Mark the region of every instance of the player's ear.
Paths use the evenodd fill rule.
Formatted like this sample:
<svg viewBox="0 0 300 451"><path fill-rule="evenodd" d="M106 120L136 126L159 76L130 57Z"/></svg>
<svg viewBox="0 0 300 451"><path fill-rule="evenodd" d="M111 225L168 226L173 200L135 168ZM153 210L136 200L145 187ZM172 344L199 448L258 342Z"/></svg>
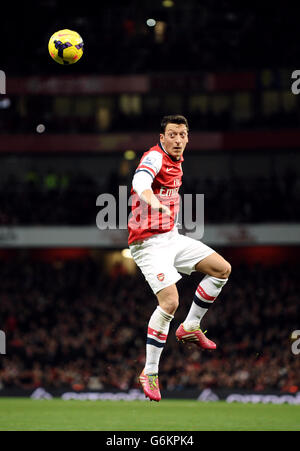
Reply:
<svg viewBox="0 0 300 451"><path fill-rule="evenodd" d="M160 141L163 142L164 142L164 134L160 133Z"/></svg>

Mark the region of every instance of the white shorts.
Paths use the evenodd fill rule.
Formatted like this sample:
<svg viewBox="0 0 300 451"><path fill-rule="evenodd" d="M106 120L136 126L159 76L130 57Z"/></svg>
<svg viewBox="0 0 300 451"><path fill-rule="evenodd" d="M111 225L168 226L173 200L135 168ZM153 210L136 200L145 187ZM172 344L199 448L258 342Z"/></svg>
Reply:
<svg viewBox="0 0 300 451"><path fill-rule="evenodd" d="M192 238L179 234L177 228L175 228L169 232L155 235L145 240L140 244L133 244L129 246L133 258L139 267L154 293L155 294L162 289L175 283L183 277L178 272L190 275L195 269L195 265L200 261L215 252L215 251L203 243Z"/></svg>

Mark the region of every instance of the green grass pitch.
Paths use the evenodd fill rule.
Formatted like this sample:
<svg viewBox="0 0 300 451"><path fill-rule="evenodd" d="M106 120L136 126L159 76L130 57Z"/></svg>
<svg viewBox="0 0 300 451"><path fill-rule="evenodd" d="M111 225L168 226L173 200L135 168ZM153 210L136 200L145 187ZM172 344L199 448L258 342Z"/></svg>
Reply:
<svg viewBox="0 0 300 451"><path fill-rule="evenodd" d="M218 402L203 402L184 400L163 400L159 403L138 401L82 401L54 399L50 400L37 400L18 398L0 398L0 431L7 431L139 431L255 431L291 431L300 430L300 406L294 405L249 404Z"/></svg>

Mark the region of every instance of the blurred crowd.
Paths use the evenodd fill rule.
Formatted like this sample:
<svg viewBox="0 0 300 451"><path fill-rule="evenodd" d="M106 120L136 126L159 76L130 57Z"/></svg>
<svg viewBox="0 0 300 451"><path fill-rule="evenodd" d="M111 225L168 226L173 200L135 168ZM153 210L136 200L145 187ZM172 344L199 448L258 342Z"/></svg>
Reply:
<svg viewBox="0 0 300 451"><path fill-rule="evenodd" d="M5 22L1 26L4 39L9 35L10 41L9 51L4 48L2 63L11 74L23 72L29 74L58 72L62 69L50 60L47 48L49 38L56 31L67 27L80 32L85 44L85 55L73 70L77 72L127 73L188 70L240 69L290 66L296 68L298 61L297 31L298 23L297 15L281 1L274 4L271 13L268 4L220 0L206 1L185 0L185 2L171 1L168 8L165 1L157 0L145 0L142 4L139 0L90 2L83 9L81 4L67 1L50 0L38 3L20 3L17 16L13 4L7 5ZM12 22L20 32L15 36L11 32ZM34 33L27 33L30 25L34 26ZM42 21L33 20L35 16L43 17ZM152 26L147 25L147 19L152 19Z"/></svg>
<svg viewBox="0 0 300 451"><path fill-rule="evenodd" d="M60 76L70 69L72 76L87 75L141 74L262 71L267 68L275 80L257 80L255 91L207 94L207 87L186 92L171 86L136 98L59 96L10 96L9 90L0 103L0 133L36 133L36 124L44 122L49 133L93 133L156 129L159 113L185 111L194 130L220 130L293 128L299 126L299 106L288 85L283 85L276 79L282 67L291 72L299 66L298 16L281 2L272 5L271 13L268 5L222 0L173 2L173 6L166 8L161 0L100 2L85 6L49 0L34 6L27 2L20 2L16 16L14 3L9 4L0 32L3 42L8 42L1 55L1 68L8 77L37 76ZM0 388L19 387L33 389L38 387L86 389L129 389L137 386L136 378L143 367L147 322L156 305L154 297L140 274L134 276L117 271L110 274L93 259L50 263L30 260L22 252L17 258L3 262L0 274L0 307L1 329L7 333L7 355L0 358ZM214 353L199 352L197 348L178 344L173 334L189 309L200 276L184 277L178 284L181 300L162 358L160 382L163 388L178 391L188 388L224 387L257 390L273 389L291 392L299 389L300 358L291 353L290 334L299 328L299 311L297 293L299 267L287 265L273 268L241 266L234 267L230 281L203 322L208 334L219 346ZM31 170L22 180L13 174L0 181L0 225L95 225L97 211L96 200L100 193L116 193L117 186L129 183L114 173L97 180L85 174L58 174L55 169L44 175ZM205 194L205 223L300 222L300 177L291 171L284 176L250 178L185 179L180 193ZM85 45L83 58L70 68L64 68L51 60L47 47L49 36L67 26L81 33ZM155 26L149 26L148 18L156 20ZM11 33L12 22L18 33Z"/></svg>
<svg viewBox="0 0 300 451"><path fill-rule="evenodd" d="M175 114L179 111L188 117L191 129L200 131L261 130L298 128L300 115L299 103L296 96L291 93L290 86L283 88L264 88L242 93L236 90L223 93L221 87L218 92L209 93L203 88L188 93L183 90L176 90L169 81L169 86L162 92L155 90L144 95L136 94L127 94L98 96L70 95L66 96L56 95L31 95L3 97L0 101L0 133L27 134L36 134L36 126L40 123L45 125L48 134L71 134L75 133L90 134L112 133L145 132L156 130L158 125L158 118L167 114ZM288 71L288 77L290 77L292 72ZM276 78L275 73L269 77Z"/></svg>
<svg viewBox="0 0 300 451"><path fill-rule="evenodd" d="M0 133L34 133L38 123L45 124L48 133L95 133L146 130L154 130L157 126L157 118L167 111L171 114L181 111L188 117L193 130L227 130L299 127L299 103L291 92L292 73L298 66L298 19L291 9L277 4L273 6L271 15L268 7L262 3L245 7L245 2L211 1L201 1L189 0L181 2L170 0L173 6L166 8L161 0L143 1L133 0L95 3L88 8L69 6L67 1L58 5L58 0L49 0L32 7L28 2L20 5L17 18L13 4L7 6L11 9L11 21L8 11L0 32L3 42L9 41L1 56L1 68L5 71L7 78L33 76L29 84L34 86L34 77L86 76L127 75L140 74L157 77L157 81L149 91L143 94L123 92L118 94L107 91L105 95L85 95L81 93L44 95L11 95L8 82L7 97L2 98L0 104ZM78 63L69 68L63 68L51 59L48 52L48 39L55 32L66 25L82 34L85 46L84 55ZM228 81L213 89L209 84L215 82L199 82L203 73L233 75L232 86L228 86ZM247 88L239 86L239 73L253 75L255 81ZM45 18L39 23L34 23L34 33L28 33L28 24L35 15ZM185 88L185 74L195 75L195 82ZM11 33L11 22L20 32L15 35ZM168 80L168 75L177 75L178 79L173 83ZM150 18L154 26L146 25Z"/></svg>
<svg viewBox="0 0 300 451"><path fill-rule="evenodd" d="M102 177L98 180L84 173L70 174L59 173L51 169L47 174L41 175L34 171L30 171L22 179L12 175L0 183L0 225L94 225L100 208L96 206L96 198L102 193L110 193L115 195L118 202L118 187L127 185L128 199L130 192L131 176L124 177L115 172ZM283 176L274 177L266 176L247 179L236 176L229 178L203 178L188 177L184 178L180 194L204 194L205 208L205 223L224 223L228 222L241 223L284 222L296 222L300 220L300 211L298 207L300 200L300 178L296 172L289 171Z"/></svg>
<svg viewBox="0 0 300 451"><path fill-rule="evenodd" d="M148 320L156 305L155 299L140 273L132 276L121 271L112 271L110 275L92 258L82 260L45 262L30 260L24 252L13 259L5 261L0 272L0 306L1 328L7 333L7 354L0 359L0 387L33 389L39 387L74 389L128 389L137 387L137 376L143 367L145 359L145 345ZM218 348L213 352L202 352L192 345L179 344L175 339L176 329L187 313L200 277L197 273L183 278L178 284L181 303L171 326L166 346L162 355L160 369L160 380L162 388L177 392L184 389L233 388L256 390L279 390L283 392L294 392L299 390L300 358L291 352L291 332L298 329L299 307L297 292L299 267L286 265L277 267L243 266L234 267L230 281L203 320L202 327L208 330L207 335L217 342Z"/></svg>

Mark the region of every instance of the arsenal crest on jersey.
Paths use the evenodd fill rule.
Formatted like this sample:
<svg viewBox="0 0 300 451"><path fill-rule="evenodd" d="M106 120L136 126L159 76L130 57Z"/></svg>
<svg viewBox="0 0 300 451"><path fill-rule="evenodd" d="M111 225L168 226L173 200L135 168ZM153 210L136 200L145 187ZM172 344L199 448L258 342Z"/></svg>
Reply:
<svg viewBox="0 0 300 451"><path fill-rule="evenodd" d="M160 273L158 275L157 273L157 278L161 283L163 281L165 276L164 273Z"/></svg>

